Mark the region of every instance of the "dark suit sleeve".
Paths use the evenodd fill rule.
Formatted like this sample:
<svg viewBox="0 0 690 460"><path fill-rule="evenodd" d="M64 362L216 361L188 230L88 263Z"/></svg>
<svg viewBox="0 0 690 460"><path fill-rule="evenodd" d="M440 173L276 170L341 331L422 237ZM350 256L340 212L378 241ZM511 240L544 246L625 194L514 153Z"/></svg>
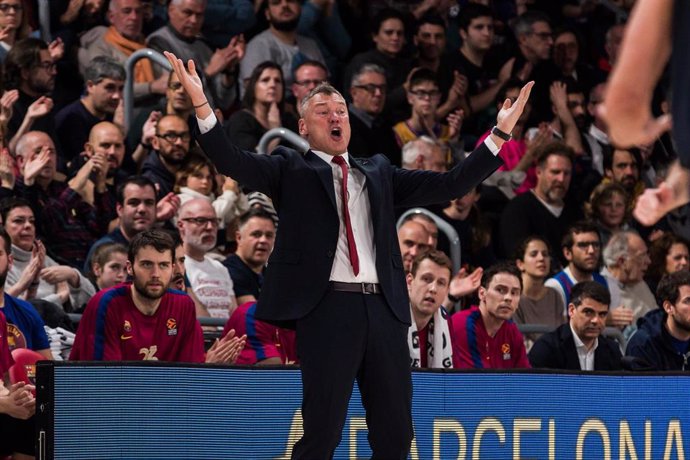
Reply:
<svg viewBox="0 0 690 460"><path fill-rule="evenodd" d="M402 207L424 206L430 203L437 203L464 196L504 163L497 155L493 155L483 142L466 159L446 173L439 173L428 171L399 169L395 168L393 183L395 206Z"/></svg>
<svg viewBox="0 0 690 460"><path fill-rule="evenodd" d="M554 345L549 334L544 334L534 343L528 354L528 357L532 368L560 368L559 363L557 358L558 354L558 350Z"/></svg>
<svg viewBox="0 0 690 460"><path fill-rule="evenodd" d="M611 340L606 339L606 344L608 352L606 358L608 361L606 364L606 368L609 370L622 370L622 355L617 341Z"/></svg>
<svg viewBox="0 0 690 460"><path fill-rule="evenodd" d="M260 155L240 149L228 139L219 123L218 123L208 132L199 136L199 142L203 150L214 163L220 173L227 175L252 190L261 192L272 198L276 197L280 189L283 168L286 162L286 155L299 155L298 153L289 149L279 147L270 155Z"/></svg>
<svg viewBox="0 0 690 460"><path fill-rule="evenodd" d="M518 202L509 202L505 207L500 218L499 234L500 242L500 248L502 252L499 256L503 256L509 258L513 256L519 243L531 234L529 223L528 210L523 206L518 205ZM512 199L514 200L520 196Z"/></svg>
<svg viewBox="0 0 690 460"><path fill-rule="evenodd" d="M658 352L657 348L650 343L651 341L647 333L642 330L638 330L631 338L626 347L625 355L637 358L644 362L642 363L654 369L663 370L663 361Z"/></svg>

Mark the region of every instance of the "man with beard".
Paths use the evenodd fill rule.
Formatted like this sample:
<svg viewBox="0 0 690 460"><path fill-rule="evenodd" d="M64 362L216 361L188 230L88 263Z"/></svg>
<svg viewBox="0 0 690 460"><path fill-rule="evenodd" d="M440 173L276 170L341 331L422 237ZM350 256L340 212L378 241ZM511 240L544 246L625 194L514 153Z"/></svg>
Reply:
<svg viewBox="0 0 690 460"><path fill-rule="evenodd" d="M240 217L236 234L237 250L223 262L232 280L238 305L258 300L263 280L263 276L268 259L273 249L276 233L276 228L271 215L260 208L252 208Z"/></svg>
<svg viewBox="0 0 690 460"><path fill-rule="evenodd" d="M613 306L608 319L609 325L621 328L628 328L623 331L629 336L635 329L634 325L637 320L648 312L656 308L657 304L653 294L644 279L645 274L650 263L650 259L646 242L634 231L621 231L616 233L610 238L603 251L604 267L601 273L607 280L612 300L611 305Z"/></svg>
<svg viewBox="0 0 690 460"><path fill-rule="evenodd" d="M252 72L257 65L265 61L272 61L281 66L284 78L284 88L291 90L293 82L293 69L306 60L315 60L326 66L322 53L313 39L297 34L297 28L301 12L301 3L297 0L268 0L264 15L269 23L269 28L257 35L247 44L245 56L240 63L240 82L248 81ZM244 96L244 85L240 84L241 95Z"/></svg>
<svg viewBox="0 0 690 460"><path fill-rule="evenodd" d="M71 360L133 361L156 360L174 362L207 362L209 358L204 356L203 333L195 316L194 305L190 297L182 292L168 289L173 276L175 242L168 233L158 230L151 230L140 233L133 238L128 251L128 271L133 281L101 291L91 299L81 320L70 357ZM224 362L233 363L244 345L244 338L232 338L227 340L224 350Z"/></svg>
<svg viewBox="0 0 690 460"><path fill-rule="evenodd" d="M159 120L156 127L156 133L152 140L153 151L149 155L142 166L141 175L148 178L155 184L158 197L164 197L173 191L175 180L175 175L189 152L191 135L187 121L176 115L166 115Z"/></svg>
<svg viewBox="0 0 690 460"><path fill-rule="evenodd" d="M453 368L452 347L448 321L449 317L448 313L442 305L448 294L452 272L452 263L445 254L437 250L431 250L420 255L414 260L411 270L406 276L407 284L410 300L412 323L408 331L408 346L410 354L412 368Z"/></svg>
<svg viewBox="0 0 690 460"><path fill-rule="evenodd" d="M112 58L104 56L98 56L91 61L84 74L85 84L85 93L80 99L66 106L56 114L56 126L58 133L58 139L62 148L62 159L66 164L82 153L92 127L102 121L113 121L114 114L123 97L124 82L126 77L124 67Z"/></svg>
<svg viewBox="0 0 690 460"><path fill-rule="evenodd" d="M601 243L597 227L592 223L585 221L580 221L571 226L565 234L561 245L563 256L568 263L566 267L545 282L545 286L555 289L561 295L564 305L568 306L571 302L571 291L574 285L582 282L594 280L608 289L608 285L605 278L598 273L599 264L601 253ZM565 311L564 316L569 313Z"/></svg>
<svg viewBox="0 0 690 460"><path fill-rule="evenodd" d="M533 345L528 356L532 368L542 368L591 371L608 371L621 369L621 351L616 341L602 336L606 323L610 301L610 295L606 287L595 281L584 281L573 286L569 306L568 304L569 323L561 325L555 330L541 336Z"/></svg>
<svg viewBox="0 0 690 460"><path fill-rule="evenodd" d="M147 41L148 46L160 52L166 51L172 52L186 60L193 59L198 66L207 82L208 95L214 102L216 106L222 109L228 109L235 101L235 96L237 91L235 78L237 63L244 56L244 40L241 35L233 37L225 48L213 50L200 38L207 4L206 0L173 0L168 3L168 13L169 23L149 35Z"/></svg>
<svg viewBox="0 0 690 460"><path fill-rule="evenodd" d="M522 289L521 274L515 265L507 263L499 263L488 268L483 274L478 294L480 301L480 305L459 312L451 317L451 332L453 347L453 358L454 368L464 369L468 368L483 369L530 368L522 335L511 318L517 309Z"/></svg>
<svg viewBox="0 0 690 460"><path fill-rule="evenodd" d="M42 40L35 38L27 38L17 42L9 52L4 62L3 85L5 90L17 89L20 96L12 108L12 116L7 125L8 131L5 136L8 140L18 131L24 120L29 106L40 98L49 94L54 90L57 69L48 49L48 45ZM51 111L46 115L37 119L27 128L48 133L52 139L56 139L55 113Z"/></svg>
<svg viewBox="0 0 690 460"><path fill-rule="evenodd" d="M500 221L499 232L504 257L512 257L518 244L527 237L535 234L544 237L551 247L559 247L562 236L570 225L577 220L579 211L575 206L565 206L564 199L570 185L574 153L571 148L560 142L552 142L543 147L537 159L537 183L533 189L514 198L508 203L502 213Z"/></svg>
<svg viewBox="0 0 690 460"><path fill-rule="evenodd" d="M635 365L646 370L671 371L685 371L689 369L688 360L690 356L690 273L686 271L680 271L665 276L658 285L656 295L659 308L648 313L637 321L638 331L630 338L625 352L626 356L637 358Z"/></svg>
<svg viewBox="0 0 690 460"><path fill-rule="evenodd" d="M429 242L429 235L425 227L420 223L412 220L408 220L399 227L397 235L404 269L407 274L411 270L414 259L420 254L430 249Z"/></svg>
<svg viewBox="0 0 690 460"><path fill-rule="evenodd" d="M629 148L621 148L613 145L612 148L604 152L603 161L604 173L605 177L603 181L618 183L623 186L633 202L644 192L645 188L644 182L640 178L641 155L639 149L633 147Z"/></svg>
<svg viewBox="0 0 690 460"><path fill-rule="evenodd" d="M186 275L192 291L199 302L197 312L198 317L210 317L228 319L237 305L233 288L233 282L227 270L223 265L208 254L215 248L218 228L219 220L212 205L205 199L198 198L184 202L179 211L177 224L183 244L185 253L185 265Z"/></svg>

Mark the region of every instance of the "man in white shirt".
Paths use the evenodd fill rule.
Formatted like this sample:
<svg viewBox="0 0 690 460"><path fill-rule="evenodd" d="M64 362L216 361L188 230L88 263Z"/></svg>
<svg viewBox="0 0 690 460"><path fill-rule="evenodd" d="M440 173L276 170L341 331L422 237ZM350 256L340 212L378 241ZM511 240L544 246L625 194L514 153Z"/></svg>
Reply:
<svg viewBox="0 0 690 460"><path fill-rule="evenodd" d="M616 342L601 335L604 331L611 298L606 288L596 281L586 281L576 284L571 290L571 301L567 308L570 319L569 323L559 326L556 330L541 336L535 343L529 352L528 357L533 368L543 368L590 371L595 370L621 370L621 350Z"/></svg>
<svg viewBox="0 0 690 460"><path fill-rule="evenodd" d="M184 204L180 209L177 222L185 253L185 269L192 291L199 302L195 302L197 306L197 317L211 317L228 319L237 306L232 281L227 270L221 263L210 256L209 252L215 248L219 221L214 209L208 201L203 199L192 199Z"/></svg>

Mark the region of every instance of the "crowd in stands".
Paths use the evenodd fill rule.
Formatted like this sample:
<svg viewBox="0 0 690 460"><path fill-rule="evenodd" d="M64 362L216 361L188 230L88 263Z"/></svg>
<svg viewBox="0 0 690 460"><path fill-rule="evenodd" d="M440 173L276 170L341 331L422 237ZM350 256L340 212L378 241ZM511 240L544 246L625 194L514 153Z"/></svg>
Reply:
<svg viewBox="0 0 690 460"><path fill-rule="evenodd" d="M11 351L27 347L47 359L60 359L46 331L76 332L70 360L155 360L231 364L299 364L294 331L259 321L253 316L280 223L280 203L219 173L196 142L199 131L192 102L175 74L151 59L138 59L129 77L124 68L130 56L141 48L173 52L185 62L192 58L227 137L243 149L255 151L263 135L275 127L297 131L304 97L319 84L329 81L347 97L352 134L348 154L359 158L383 153L391 163L405 169L443 172L459 162L489 135L496 115L506 99L515 100L525 81L536 81L527 109L499 153L504 165L470 193L407 216L399 227L400 258L406 271L412 321L408 336L411 367L448 368L543 368L581 370L690 370L690 207L679 208L651 228L631 217L636 198L647 188L656 186L676 156L668 134L649 144L625 149L610 142L600 108L634 0L475 0L372 1L298 0L51 0L49 16L40 22L36 0L0 0L0 219L0 375L6 376L13 361ZM0 401L0 453L28 459L35 453L30 438L35 403L30 384L6 382ZM455 230L462 251L459 271L449 257L456 240L438 229L441 221ZM668 88L662 79L653 109L657 113L668 111ZM199 317L221 318L226 328L199 325ZM551 332L520 333L522 325L541 325ZM132 101L123 100L128 77L133 85ZM67 319L67 313L84 314L78 326ZM125 124L125 102L134 106L133 116ZM277 138L268 143L268 152L288 140ZM604 335L613 329L622 342Z"/></svg>

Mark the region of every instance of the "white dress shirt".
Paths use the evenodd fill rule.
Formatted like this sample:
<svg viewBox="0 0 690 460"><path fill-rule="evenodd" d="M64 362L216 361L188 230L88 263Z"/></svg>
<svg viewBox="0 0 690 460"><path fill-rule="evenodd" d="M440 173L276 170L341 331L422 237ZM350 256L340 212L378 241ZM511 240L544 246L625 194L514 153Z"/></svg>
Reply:
<svg viewBox="0 0 690 460"><path fill-rule="evenodd" d="M592 347L588 350L586 346L579 337L574 330L570 324L569 326L571 329L580 365L581 370L590 371L594 371L594 364L595 352L598 346L598 338L596 339Z"/></svg>

